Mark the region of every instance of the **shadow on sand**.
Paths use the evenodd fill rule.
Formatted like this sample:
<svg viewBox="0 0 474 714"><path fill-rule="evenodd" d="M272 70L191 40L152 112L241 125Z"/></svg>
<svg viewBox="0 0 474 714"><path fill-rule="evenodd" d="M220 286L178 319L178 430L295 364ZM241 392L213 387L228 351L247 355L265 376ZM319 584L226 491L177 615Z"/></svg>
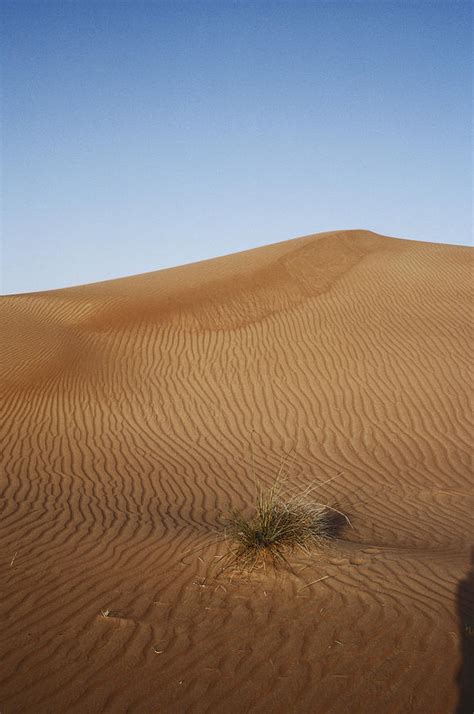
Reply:
<svg viewBox="0 0 474 714"><path fill-rule="evenodd" d="M462 662L457 678L459 690L459 699L455 714L474 714L474 546L471 546L471 567L465 578L459 582L457 593L457 609L459 621L461 649Z"/></svg>

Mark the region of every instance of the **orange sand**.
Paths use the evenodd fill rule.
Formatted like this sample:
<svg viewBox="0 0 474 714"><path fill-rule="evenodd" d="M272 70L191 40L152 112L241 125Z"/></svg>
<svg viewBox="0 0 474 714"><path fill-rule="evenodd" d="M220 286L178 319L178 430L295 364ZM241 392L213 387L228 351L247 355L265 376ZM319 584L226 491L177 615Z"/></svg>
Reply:
<svg viewBox="0 0 474 714"><path fill-rule="evenodd" d="M468 575L470 546L474 541L469 388L470 348L470 248L389 239L364 230L310 236L184 267L80 287L1 298L2 395L0 421L2 448L0 541L1 623L0 711L4 714L122 713L443 714L455 711L460 697L467 708L466 659L472 650L467 634L474 596ZM320 489L317 497L347 512L352 522L325 553L292 557L292 570L258 574L249 581L219 573L218 557L227 547L214 541L227 506L251 504L254 489L249 446L253 429L257 475L270 484L283 454L292 450L289 484L299 488L344 473Z"/></svg>

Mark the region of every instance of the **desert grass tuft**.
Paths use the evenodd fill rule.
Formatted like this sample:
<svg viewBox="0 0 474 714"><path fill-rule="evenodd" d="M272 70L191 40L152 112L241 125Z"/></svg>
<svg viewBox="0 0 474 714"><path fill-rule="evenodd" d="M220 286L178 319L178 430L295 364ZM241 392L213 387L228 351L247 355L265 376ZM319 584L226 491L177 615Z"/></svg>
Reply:
<svg viewBox="0 0 474 714"><path fill-rule="evenodd" d="M348 517L336 509L324 504L311 501L309 497L312 491L323 484L310 488L295 496L284 496L283 489L279 474L273 485L268 490L257 484L256 502L252 514L248 515L236 509L232 509L227 516L225 533L226 539L231 545L224 561L224 567L233 567L242 572L251 572L257 568L270 564L275 569L287 561L287 554L297 549L307 554L314 548L322 548L337 533L344 521L351 525Z"/></svg>

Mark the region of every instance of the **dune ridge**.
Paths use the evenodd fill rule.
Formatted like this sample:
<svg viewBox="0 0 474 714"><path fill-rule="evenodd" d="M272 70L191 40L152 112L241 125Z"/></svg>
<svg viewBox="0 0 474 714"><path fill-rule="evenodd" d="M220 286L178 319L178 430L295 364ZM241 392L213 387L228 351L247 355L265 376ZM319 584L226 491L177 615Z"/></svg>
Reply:
<svg viewBox="0 0 474 714"><path fill-rule="evenodd" d="M1 583L4 639L0 677L1 712L332 712L454 712L459 696L460 639L456 588L469 569L473 506L471 376L471 249L387 238L367 231L344 231L314 235L187 266L68 289L1 297L2 375ZM329 550L313 558L297 555L293 571L259 576L248 582L219 575L216 563L225 546L213 540L229 502L239 508L252 502L254 485L249 446L253 437L258 477L270 484L283 454L290 452L290 487L298 488L342 474L317 492L322 501L339 504L354 523Z"/></svg>

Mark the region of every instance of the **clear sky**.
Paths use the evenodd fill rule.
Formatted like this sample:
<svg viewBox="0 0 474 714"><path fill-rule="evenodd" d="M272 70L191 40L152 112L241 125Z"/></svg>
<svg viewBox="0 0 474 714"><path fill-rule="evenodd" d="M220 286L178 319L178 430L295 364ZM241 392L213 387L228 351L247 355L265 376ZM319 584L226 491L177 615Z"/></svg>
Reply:
<svg viewBox="0 0 474 714"><path fill-rule="evenodd" d="M3 0L2 162L2 293L54 288L154 270L325 230L365 228L389 235L429 241L467 244L471 241L472 219L471 194L472 8L470 1L285 2L184 2Z"/></svg>

